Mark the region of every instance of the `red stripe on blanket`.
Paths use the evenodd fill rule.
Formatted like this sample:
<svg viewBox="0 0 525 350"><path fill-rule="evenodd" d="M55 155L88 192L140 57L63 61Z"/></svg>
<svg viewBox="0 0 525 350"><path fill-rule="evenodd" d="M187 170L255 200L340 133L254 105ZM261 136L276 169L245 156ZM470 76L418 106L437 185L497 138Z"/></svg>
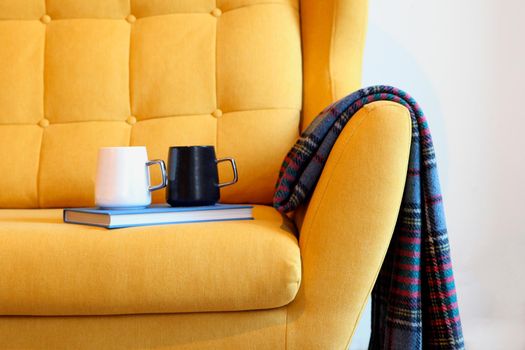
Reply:
<svg viewBox="0 0 525 350"><path fill-rule="evenodd" d="M398 254L405 257L418 258L422 255L421 254L419 251L403 249L404 248L398 248L397 251Z"/></svg>
<svg viewBox="0 0 525 350"><path fill-rule="evenodd" d="M419 244L421 243L421 239L419 237L415 237L399 236L398 239L400 242L412 244Z"/></svg>
<svg viewBox="0 0 525 350"><path fill-rule="evenodd" d="M417 298L421 297L420 296L420 291L413 291L405 290L397 288L392 288L392 291L397 294L403 296Z"/></svg>
<svg viewBox="0 0 525 350"><path fill-rule="evenodd" d="M401 269L403 270L414 271L420 271L420 267L417 265L409 264L405 264L397 262L396 261L396 266Z"/></svg>

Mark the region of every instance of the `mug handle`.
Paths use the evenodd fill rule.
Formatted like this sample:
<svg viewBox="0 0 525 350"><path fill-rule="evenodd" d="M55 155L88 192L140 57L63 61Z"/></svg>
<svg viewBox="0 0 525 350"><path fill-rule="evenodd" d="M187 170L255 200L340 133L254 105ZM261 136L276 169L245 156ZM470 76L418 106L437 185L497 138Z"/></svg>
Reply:
<svg viewBox="0 0 525 350"><path fill-rule="evenodd" d="M221 162L228 161L229 161L232 167L233 173L234 173L234 177L232 181L223 183L219 183L218 186L220 188L227 186L232 185L238 182L238 174L235 160L232 158L224 158L220 159L217 159L216 162L217 164Z"/></svg>
<svg viewBox="0 0 525 350"><path fill-rule="evenodd" d="M162 183L158 185L149 187L149 191L152 192L156 190L161 189L167 186L166 166L165 165L164 161L162 160L155 159L155 160L148 161L146 164L148 167L152 165L158 164L160 166L162 181Z"/></svg>

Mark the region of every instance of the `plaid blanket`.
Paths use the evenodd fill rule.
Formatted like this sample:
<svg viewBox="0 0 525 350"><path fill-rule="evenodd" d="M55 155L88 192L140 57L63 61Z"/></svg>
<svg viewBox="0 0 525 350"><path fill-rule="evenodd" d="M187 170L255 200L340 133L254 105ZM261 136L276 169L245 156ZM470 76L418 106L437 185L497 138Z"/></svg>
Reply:
<svg viewBox="0 0 525 350"><path fill-rule="evenodd" d="M386 86L373 86L358 91L332 104L322 112L302 134L283 162L274 197L274 206L281 212L292 211L304 202L314 189L330 152L344 126L362 106L375 101L393 101L406 107L410 111L413 129L407 178L398 219L388 251L372 293L372 332L369 349L464 349L464 345L451 262L448 238L433 145L426 118L415 100L401 90Z"/></svg>

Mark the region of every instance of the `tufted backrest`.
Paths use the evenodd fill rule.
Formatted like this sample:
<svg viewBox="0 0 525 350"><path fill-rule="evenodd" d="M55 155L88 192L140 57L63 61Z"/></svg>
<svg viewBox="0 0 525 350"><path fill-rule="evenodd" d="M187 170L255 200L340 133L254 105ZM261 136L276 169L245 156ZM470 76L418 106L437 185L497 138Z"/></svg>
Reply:
<svg viewBox="0 0 525 350"><path fill-rule="evenodd" d="M234 156L238 163L240 180L237 185L225 188L221 192L223 202L269 203L282 159L297 137L300 123L303 129L323 107L359 87L366 23L367 0L260 0L0 0L0 208L84 206L92 205L97 151L101 146L146 145L151 158L166 159L168 147L174 145L215 145L219 156ZM154 202L164 202L163 190L154 193ZM231 176L228 168L220 168L221 181ZM153 173L153 181L158 182L159 174Z"/></svg>
<svg viewBox="0 0 525 350"><path fill-rule="evenodd" d="M93 205L95 169L98 147L107 146L146 145L150 158L166 158L169 145L215 145L219 157L232 156L238 161L240 182L221 191L224 202L270 202L280 163L298 135L302 102L302 65L299 5L296 0L0 0L0 207L56 207ZM232 176L227 168L220 168L222 181ZM154 194L154 202L164 201L164 192ZM154 174L153 181L158 182L158 174Z"/></svg>

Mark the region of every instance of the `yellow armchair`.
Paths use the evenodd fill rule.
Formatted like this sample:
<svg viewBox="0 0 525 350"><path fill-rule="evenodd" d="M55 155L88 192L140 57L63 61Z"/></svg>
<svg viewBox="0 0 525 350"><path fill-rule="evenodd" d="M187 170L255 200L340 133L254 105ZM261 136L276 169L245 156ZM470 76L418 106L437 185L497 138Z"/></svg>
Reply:
<svg viewBox="0 0 525 350"><path fill-rule="evenodd" d="M411 128L407 109L386 101L367 105L348 123L332 151L309 204L296 212L292 221L269 206L281 161L300 133L323 107L359 88L366 24L367 0L90 0L5 0L0 2L0 237L0 348L30 349L346 349L388 248L401 200L407 168ZM147 145L150 158L166 159L169 145L214 144L219 156L232 156L237 160L240 182L220 193L224 203L255 203L254 221L147 227L110 230L61 223L62 207L92 205L97 147ZM220 178L230 178L227 169L220 169ZM163 193L157 193L154 202L163 202Z"/></svg>

